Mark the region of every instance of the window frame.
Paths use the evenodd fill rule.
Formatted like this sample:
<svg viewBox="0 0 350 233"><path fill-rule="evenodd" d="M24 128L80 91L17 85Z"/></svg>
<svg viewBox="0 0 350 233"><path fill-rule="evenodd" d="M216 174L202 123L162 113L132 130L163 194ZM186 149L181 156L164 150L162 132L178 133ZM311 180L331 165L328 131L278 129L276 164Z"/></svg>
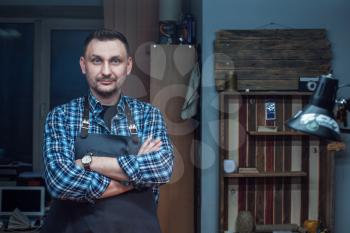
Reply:
<svg viewBox="0 0 350 233"><path fill-rule="evenodd" d="M33 81L33 137L32 164L33 172L37 172L41 173L43 170L42 151L44 126L46 117L49 111L50 103L51 57L51 33L55 30L91 30L103 27L103 19L77 19L55 18L44 19L42 18L0 18L0 23L34 23L34 34Z"/></svg>

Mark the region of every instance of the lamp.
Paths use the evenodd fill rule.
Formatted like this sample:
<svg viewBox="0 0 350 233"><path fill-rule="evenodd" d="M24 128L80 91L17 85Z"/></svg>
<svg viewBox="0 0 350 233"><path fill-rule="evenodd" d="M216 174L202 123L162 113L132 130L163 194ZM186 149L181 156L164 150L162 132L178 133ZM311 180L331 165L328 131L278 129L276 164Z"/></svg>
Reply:
<svg viewBox="0 0 350 233"><path fill-rule="evenodd" d="M338 88L338 80L333 78L330 74L326 76L321 76L316 89L310 100L310 103L302 110L295 114L292 118L287 121L287 126L295 130L300 131L304 133L322 138L331 140L336 141L341 141L340 130L338 124L334 118L333 111L334 107L336 103L336 96Z"/></svg>

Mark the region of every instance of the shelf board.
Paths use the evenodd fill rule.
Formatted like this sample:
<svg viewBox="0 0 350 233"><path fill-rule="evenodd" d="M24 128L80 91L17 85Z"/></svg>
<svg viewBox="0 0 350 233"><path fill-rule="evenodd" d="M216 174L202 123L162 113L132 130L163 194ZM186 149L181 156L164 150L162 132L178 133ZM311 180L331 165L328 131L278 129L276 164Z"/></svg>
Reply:
<svg viewBox="0 0 350 233"><path fill-rule="evenodd" d="M298 171L293 171L289 172L268 172L250 173L238 173L224 174L223 176L226 178L238 178L255 177L257 178L262 177L260 178L267 177L300 177L307 176L307 174L306 172Z"/></svg>
<svg viewBox="0 0 350 233"><path fill-rule="evenodd" d="M223 95L231 95L236 96L240 95L245 96L251 96L268 95L272 95L289 96L310 96L314 93L312 92L308 92L290 91L251 91L247 92L233 91L222 91L224 92L219 92Z"/></svg>
<svg viewBox="0 0 350 233"><path fill-rule="evenodd" d="M289 131L284 131L270 132L266 132L252 131L248 131L246 132L250 135L259 136L306 136L307 134L299 132Z"/></svg>

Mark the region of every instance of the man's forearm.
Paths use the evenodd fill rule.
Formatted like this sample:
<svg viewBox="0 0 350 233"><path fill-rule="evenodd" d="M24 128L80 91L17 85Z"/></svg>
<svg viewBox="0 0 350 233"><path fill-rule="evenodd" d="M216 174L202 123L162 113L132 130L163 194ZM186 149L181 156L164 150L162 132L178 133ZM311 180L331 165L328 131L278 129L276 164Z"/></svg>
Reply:
<svg viewBox="0 0 350 233"><path fill-rule="evenodd" d="M117 160L115 158L109 157L100 157L94 156L91 163L90 168L91 170L101 174L110 178L113 180L122 181L128 181L128 177L123 170L119 165Z"/></svg>
<svg viewBox="0 0 350 233"><path fill-rule="evenodd" d="M122 184L117 181L113 180L112 179L107 188L100 198L106 198L119 195L126 192L134 188L130 185L131 186L126 186Z"/></svg>

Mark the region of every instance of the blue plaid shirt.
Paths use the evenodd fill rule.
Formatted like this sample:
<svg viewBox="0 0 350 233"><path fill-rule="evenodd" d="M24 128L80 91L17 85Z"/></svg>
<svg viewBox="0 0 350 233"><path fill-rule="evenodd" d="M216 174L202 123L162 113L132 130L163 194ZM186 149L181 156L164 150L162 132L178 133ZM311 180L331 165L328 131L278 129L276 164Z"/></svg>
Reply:
<svg viewBox="0 0 350 233"><path fill-rule="evenodd" d="M110 182L110 178L93 171L88 171L75 164L74 145L75 139L81 132L84 98L82 97L60 106L56 107L48 114L45 125L44 146L43 155L45 167L45 180L50 194L55 198L79 201L86 201L93 202L103 194ZM101 116L103 108L96 98L90 92L89 96L90 112L89 118L90 124L89 129L89 133L118 135L129 136L128 124L124 109L126 103L128 103L138 131L138 136L143 143L148 137L159 138L162 142L161 149L158 151L140 155L121 155L116 157L121 167L129 177L129 181L136 187L152 187L155 195L155 201L158 202L159 192L159 185L169 181L172 173L174 156L172 146L168 137L166 127L160 111L151 105L126 96L121 96L120 100L117 105L118 113L112 120L111 130L107 127Z"/></svg>

